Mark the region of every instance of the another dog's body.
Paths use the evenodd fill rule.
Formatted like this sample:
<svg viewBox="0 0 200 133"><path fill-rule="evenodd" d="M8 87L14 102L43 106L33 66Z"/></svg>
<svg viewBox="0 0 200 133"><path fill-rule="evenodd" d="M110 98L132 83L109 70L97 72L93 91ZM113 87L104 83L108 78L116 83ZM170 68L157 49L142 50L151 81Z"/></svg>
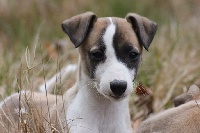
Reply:
<svg viewBox="0 0 200 133"><path fill-rule="evenodd" d="M200 92L199 88L193 85L188 92L177 97L176 97L174 102L177 107L169 109L157 114L157 115L151 117L143 122L136 133L200 133L200 129L199 125L200 119Z"/></svg>
<svg viewBox="0 0 200 133"><path fill-rule="evenodd" d="M13 133L21 131L26 132L26 128L25 126L29 127L31 125L33 130L35 128L41 128L39 129L35 129L35 131L39 131L44 132L44 126L41 126L47 121L43 119L43 117L48 119L46 120L49 121L49 119L48 115L50 111L49 108L53 106L55 104L56 96L54 95L48 94L47 97L45 93L35 93L37 92L32 93L28 91L27 92L23 91L24 92L20 92L20 94L16 93L12 95L3 101L0 110L0 115L1 113L0 120L0 131L3 133ZM56 98L59 99L59 97ZM37 125L42 125L40 126Z"/></svg>
<svg viewBox="0 0 200 133"><path fill-rule="evenodd" d="M39 116L47 116L47 126L45 126L45 130L49 129L56 131L75 133L93 133L97 132L108 133L132 133L129 112L129 105L128 107L129 96L133 89L133 82L136 76L142 54L143 46L147 51L156 31L156 24L148 19L135 14L128 14L126 19L116 18L98 18L94 13L88 12L71 18L65 21L62 25L63 31L68 34L69 37L74 44L78 48L80 55L78 69L78 75L76 84L61 97L54 96L43 101L53 101L54 103L47 106L41 106L49 112L45 114L39 111ZM36 101L36 107L40 107L38 101ZM36 97L39 94L33 93ZM4 110L5 106L1 108Z"/></svg>

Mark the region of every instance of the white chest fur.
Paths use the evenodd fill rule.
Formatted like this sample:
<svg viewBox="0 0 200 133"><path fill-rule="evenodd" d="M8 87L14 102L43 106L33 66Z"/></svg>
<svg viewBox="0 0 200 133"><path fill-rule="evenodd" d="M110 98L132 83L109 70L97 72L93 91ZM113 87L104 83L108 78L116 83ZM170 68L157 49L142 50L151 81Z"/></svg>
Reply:
<svg viewBox="0 0 200 133"><path fill-rule="evenodd" d="M73 102L68 108L67 112L68 128L70 133L130 133L129 112L128 104L128 100L126 98L122 101L115 102L104 98L95 92L94 88L91 89L89 94L85 89L87 88L81 88Z"/></svg>

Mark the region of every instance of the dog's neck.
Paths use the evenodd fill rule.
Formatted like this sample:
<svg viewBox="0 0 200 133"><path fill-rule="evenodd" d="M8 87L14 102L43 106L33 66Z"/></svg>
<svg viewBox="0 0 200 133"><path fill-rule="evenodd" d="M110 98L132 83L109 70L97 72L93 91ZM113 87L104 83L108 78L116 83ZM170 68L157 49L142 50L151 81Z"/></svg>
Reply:
<svg viewBox="0 0 200 133"><path fill-rule="evenodd" d="M79 75L77 85L78 92L72 104L69 106L67 114L67 119L69 120L70 119L74 121L70 123L72 124L71 125L75 124L80 127L85 127L83 131L83 128L77 129L79 130L74 132L82 131L80 132L98 132L112 132L119 133L123 132L126 133L126 130L129 129L130 121L129 113L128 98L124 99L120 101L113 101L104 97L102 94L98 93L97 88L96 88L94 83L85 73L83 68L79 68ZM83 67L81 64L78 66Z"/></svg>

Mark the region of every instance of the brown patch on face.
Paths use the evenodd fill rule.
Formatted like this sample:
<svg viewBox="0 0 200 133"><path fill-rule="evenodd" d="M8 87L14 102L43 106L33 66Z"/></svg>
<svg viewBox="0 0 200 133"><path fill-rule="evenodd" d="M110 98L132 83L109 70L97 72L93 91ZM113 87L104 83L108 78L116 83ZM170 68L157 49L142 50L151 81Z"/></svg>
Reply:
<svg viewBox="0 0 200 133"><path fill-rule="evenodd" d="M83 43L80 45L79 50L81 61L81 67L83 67L79 70L83 70L83 74L84 73L92 78L94 73L95 72L93 72L95 68L94 67L95 64L92 63L89 57L89 53L91 49L97 48L103 45L104 45L102 38L103 33L104 35L105 30L109 23L108 19L106 18L99 18L94 24L89 34Z"/></svg>
<svg viewBox="0 0 200 133"><path fill-rule="evenodd" d="M117 18L113 18L113 20L117 27L116 31L118 44L118 48L119 46L120 48L127 44L131 45L138 50L140 50L137 52L142 53L142 46L140 45L137 37L136 34L132 28L132 25L129 23L128 23L126 19Z"/></svg>

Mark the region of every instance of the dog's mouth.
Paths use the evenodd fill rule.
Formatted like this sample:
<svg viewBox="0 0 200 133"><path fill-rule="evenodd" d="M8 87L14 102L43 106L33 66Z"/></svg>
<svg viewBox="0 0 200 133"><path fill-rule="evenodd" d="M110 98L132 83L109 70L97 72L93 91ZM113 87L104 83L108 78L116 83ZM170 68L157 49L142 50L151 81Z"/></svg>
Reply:
<svg viewBox="0 0 200 133"><path fill-rule="evenodd" d="M110 94L108 95L109 99L110 99L118 101L123 99L127 96L125 95L118 96L116 95Z"/></svg>

